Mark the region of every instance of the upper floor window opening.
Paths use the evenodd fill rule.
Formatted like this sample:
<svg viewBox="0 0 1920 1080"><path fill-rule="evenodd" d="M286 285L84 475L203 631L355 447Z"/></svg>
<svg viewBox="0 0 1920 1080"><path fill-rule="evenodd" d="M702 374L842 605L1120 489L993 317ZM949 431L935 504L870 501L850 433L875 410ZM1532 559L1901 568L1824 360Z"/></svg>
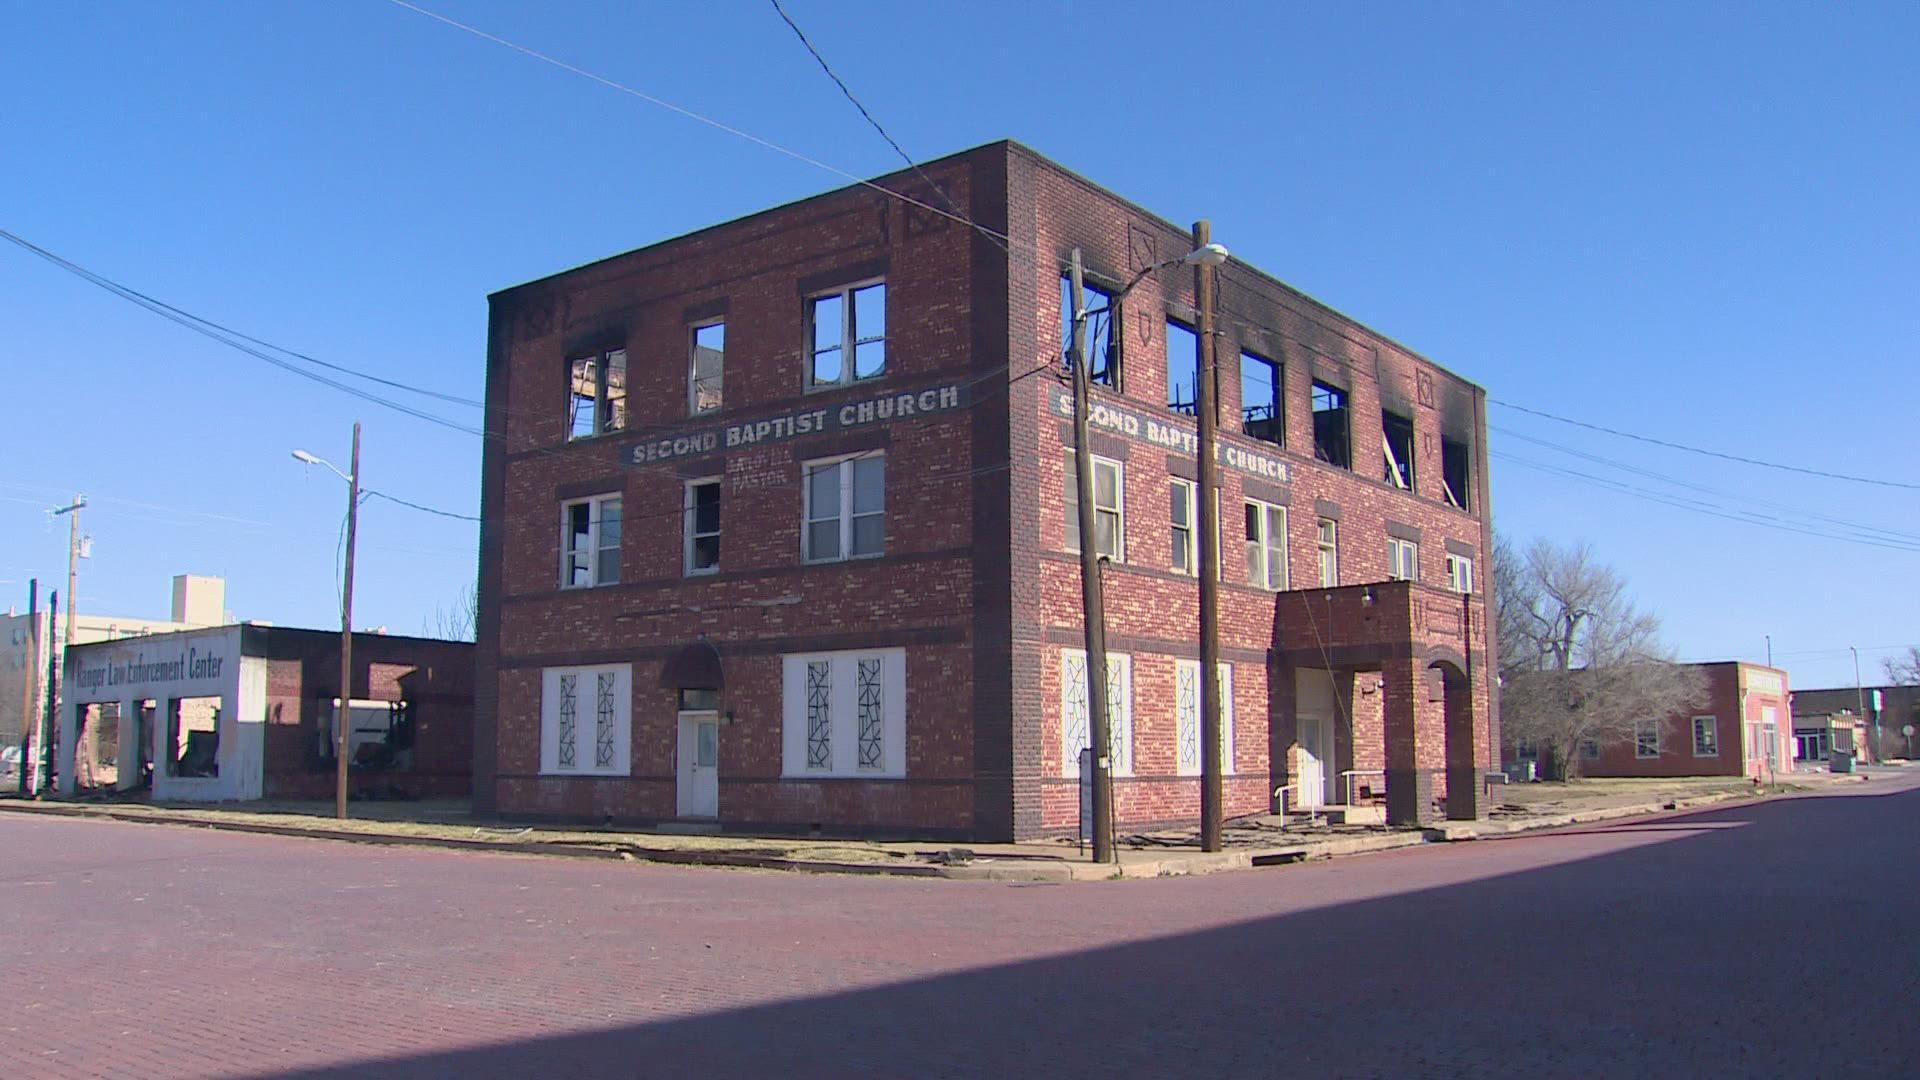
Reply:
<svg viewBox="0 0 1920 1080"><path fill-rule="evenodd" d="M626 429L627 417L626 388L626 355L624 347L576 357L570 363L568 439L575 440Z"/></svg>
<svg viewBox="0 0 1920 1080"><path fill-rule="evenodd" d="M1240 354L1241 407L1243 418L1243 434L1278 445L1284 445L1283 379L1280 364L1261 356L1244 350Z"/></svg>
<svg viewBox="0 0 1920 1080"><path fill-rule="evenodd" d="M841 386L882 376L885 370L886 296L884 281L848 286L809 299L810 347L809 388Z"/></svg>
<svg viewBox="0 0 1920 1080"><path fill-rule="evenodd" d="M690 415L698 415L718 410L723 406L723 391L725 322L717 320L692 327L690 331L689 400Z"/></svg>
<svg viewBox="0 0 1920 1080"><path fill-rule="evenodd" d="M719 570L720 546L721 481L716 478L688 482L686 486L684 514L684 541L685 573L689 575L713 573Z"/></svg>
<svg viewBox="0 0 1920 1080"><path fill-rule="evenodd" d="M880 556L884 553L885 515L885 457L880 453L870 452L806 463L804 467L804 494L803 558L809 562L839 561Z"/></svg>
<svg viewBox="0 0 1920 1080"><path fill-rule="evenodd" d="M1419 547L1416 542L1400 538L1390 537L1387 542L1390 580L1419 581L1418 571Z"/></svg>
<svg viewBox="0 0 1920 1080"><path fill-rule="evenodd" d="M1170 409L1192 416L1197 416L1197 397L1199 354L1198 337L1194 329L1170 317L1166 323L1167 404Z"/></svg>
<svg viewBox="0 0 1920 1080"><path fill-rule="evenodd" d="M618 583L622 526L622 498L618 495L605 495L562 503L561 584L562 588L579 588Z"/></svg>
<svg viewBox="0 0 1920 1080"><path fill-rule="evenodd" d="M1083 281L1083 302L1086 314L1085 345L1089 365L1088 374L1090 382L1117 390L1121 389L1119 336L1113 332L1116 306L1112 294L1099 286ZM1072 346L1072 330L1073 314L1070 278L1063 275L1061 281L1061 339L1064 358L1063 369L1070 373L1073 365Z"/></svg>
<svg viewBox="0 0 1920 1080"><path fill-rule="evenodd" d="M1397 488L1411 491L1414 483L1414 425L1412 419L1382 409L1383 443L1383 479Z"/></svg>
<svg viewBox="0 0 1920 1080"><path fill-rule="evenodd" d="M1312 413L1314 436L1314 453L1317 460L1343 468L1351 469L1351 426L1347 392L1316 380L1312 385Z"/></svg>
<svg viewBox="0 0 1920 1080"><path fill-rule="evenodd" d="M1124 468L1121 463L1095 455L1092 459L1092 486L1094 497L1095 551L1116 563L1124 561ZM1079 506L1076 460L1074 450L1068 449L1064 471L1065 548L1073 552L1080 551Z"/></svg>
<svg viewBox="0 0 1920 1080"><path fill-rule="evenodd" d="M1471 456L1469 446L1465 441L1451 439L1443 434L1440 441L1442 458L1442 479L1445 497L1448 504L1462 510L1471 510Z"/></svg>

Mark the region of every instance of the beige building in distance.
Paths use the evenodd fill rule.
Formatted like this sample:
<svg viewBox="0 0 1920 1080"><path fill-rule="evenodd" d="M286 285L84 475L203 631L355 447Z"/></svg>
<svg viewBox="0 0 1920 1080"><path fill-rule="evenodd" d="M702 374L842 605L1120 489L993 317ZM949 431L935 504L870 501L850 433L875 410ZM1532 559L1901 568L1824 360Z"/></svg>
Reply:
<svg viewBox="0 0 1920 1080"><path fill-rule="evenodd" d="M68 613L63 608L57 622L49 617L43 595L39 612L30 614L11 611L0 622L0 736L0 746L21 746L23 737L32 730L32 718L45 716L50 661L61 645ZM83 644L223 625L234 621L225 608L225 583L222 577L183 574L174 576L169 619L94 614L83 609L73 621L73 643ZM25 757L34 757L30 747Z"/></svg>

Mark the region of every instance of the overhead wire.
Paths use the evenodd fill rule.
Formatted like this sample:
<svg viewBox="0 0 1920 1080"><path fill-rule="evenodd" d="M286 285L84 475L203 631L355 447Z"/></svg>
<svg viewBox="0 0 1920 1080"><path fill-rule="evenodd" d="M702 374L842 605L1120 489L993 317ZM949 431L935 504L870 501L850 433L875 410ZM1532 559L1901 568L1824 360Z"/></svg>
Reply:
<svg viewBox="0 0 1920 1080"><path fill-rule="evenodd" d="M855 95L844 80L838 75L779 0L770 0L770 4L822 70L860 114L928 186L930 190L938 194L955 216L977 230L979 226L964 215L942 186L933 180ZM986 235L1004 252L1008 251L1008 239L987 230Z"/></svg>
<svg viewBox="0 0 1920 1080"><path fill-rule="evenodd" d="M1543 439L1497 425L1489 425L1489 431L1528 442L1585 460L1716 497L1754 503L1885 539L1920 544L1920 535L1851 521L1789 504L1756 496L1739 494L1671 476L1652 470Z"/></svg>
<svg viewBox="0 0 1920 1080"><path fill-rule="evenodd" d="M1823 478L1899 489L1920 491L1920 483L1889 480L1773 462L1748 456L1699 447L1630 432L1563 416L1527 406L1489 397L1489 403L1545 419L1610 435L1672 449L1744 464Z"/></svg>
<svg viewBox="0 0 1920 1080"><path fill-rule="evenodd" d="M1750 512L1738 511L1687 500L1622 482L1564 467L1535 461L1499 451L1490 451L1490 457L1511 462L1529 468L1595 484L1635 497L1706 515L1814 537L1909 552L1920 552L1920 545L1841 534L1800 527L1767 517L1751 516Z"/></svg>

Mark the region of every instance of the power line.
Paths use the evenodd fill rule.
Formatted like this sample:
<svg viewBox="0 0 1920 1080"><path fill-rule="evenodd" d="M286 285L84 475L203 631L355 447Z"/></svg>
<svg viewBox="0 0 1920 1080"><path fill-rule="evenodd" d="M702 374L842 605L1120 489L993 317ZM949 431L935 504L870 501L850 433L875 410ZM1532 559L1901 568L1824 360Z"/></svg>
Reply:
<svg viewBox="0 0 1920 1080"><path fill-rule="evenodd" d="M622 83L404 0L388 0L393 4L503 47L628 95L843 178L862 186L979 231L1005 245L1010 244L1010 237L972 221L965 216L945 210L809 156L683 106Z"/></svg>
<svg viewBox="0 0 1920 1080"><path fill-rule="evenodd" d="M1910 552L1920 552L1920 545L1838 534L1800 527L1775 519L1737 510L1733 511L1671 496L1580 471L1534 461L1498 451L1491 451L1490 456L1542 471L1597 484L1628 495L1707 515L1778 530L1822 538Z"/></svg>
<svg viewBox="0 0 1920 1080"><path fill-rule="evenodd" d="M0 239L8 240L103 289L195 332L304 378L314 381L367 401L456 431L478 435L479 431L431 413L396 402L309 370L247 342L239 335L157 300L42 249L1 228Z"/></svg>
<svg viewBox="0 0 1920 1080"><path fill-rule="evenodd" d="M83 279L170 318L196 329L205 328L300 360L327 369L382 385L461 405L484 407L482 402L382 377L308 355L246 334L153 297L81 266L4 229L0 229L0 237Z"/></svg>
<svg viewBox="0 0 1920 1080"><path fill-rule="evenodd" d="M965 216L944 189L932 179L854 94L785 9L780 0L769 0L775 11L792 31L822 70L863 117L928 186L958 216L970 226L979 229L978 225ZM999 236L986 230L986 235L1005 252L1009 251L1008 244Z"/></svg>
<svg viewBox="0 0 1920 1080"><path fill-rule="evenodd" d="M1920 491L1920 483L1896 481L1834 472L1767 461L1751 457L1693 446L1629 432L1567 417L1489 397L1489 403L1546 419L1618 437L1673 449L1745 464L1824 478L1899 489Z"/></svg>
<svg viewBox="0 0 1920 1080"><path fill-rule="evenodd" d="M1788 504L1749 495L1743 495L1692 482L1529 435L1495 425L1489 425L1489 431L1528 442L1582 459L1681 487L1726 499L1749 502L1782 510L1804 517L1887 539L1920 544L1920 535L1850 521Z"/></svg>
<svg viewBox="0 0 1920 1080"><path fill-rule="evenodd" d="M453 519L477 523L481 521L480 517L441 510L416 503L372 489L363 489L364 496L378 498L406 507L432 515Z"/></svg>

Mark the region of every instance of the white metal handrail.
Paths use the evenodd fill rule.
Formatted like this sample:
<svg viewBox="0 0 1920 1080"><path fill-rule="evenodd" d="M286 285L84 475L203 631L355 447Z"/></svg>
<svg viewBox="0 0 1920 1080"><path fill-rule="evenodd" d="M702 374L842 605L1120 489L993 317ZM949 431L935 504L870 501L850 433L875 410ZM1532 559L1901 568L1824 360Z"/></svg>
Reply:
<svg viewBox="0 0 1920 1080"><path fill-rule="evenodd" d="M1354 777L1362 775L1371 776L1380 776L1384 782L1386 774L1385 770L1346 770L1340 774L1345 785L1346 805L1354 807Z"/></svg>

